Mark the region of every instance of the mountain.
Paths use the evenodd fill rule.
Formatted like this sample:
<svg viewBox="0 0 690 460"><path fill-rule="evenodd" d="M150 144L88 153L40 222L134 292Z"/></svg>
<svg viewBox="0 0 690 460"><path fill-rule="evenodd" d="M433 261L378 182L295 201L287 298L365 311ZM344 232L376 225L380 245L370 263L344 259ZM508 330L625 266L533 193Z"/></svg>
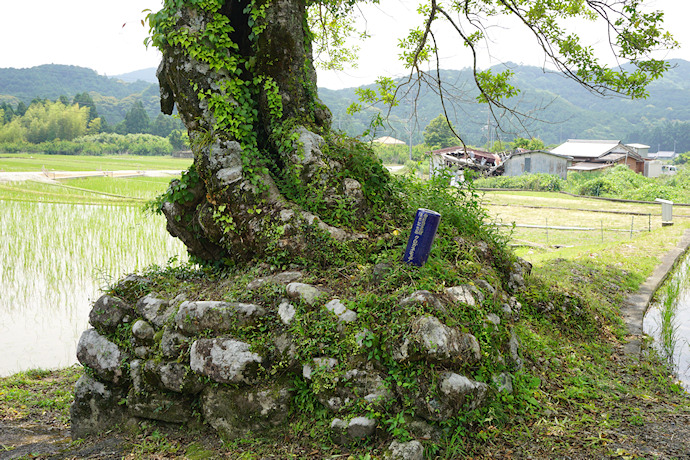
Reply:
<svg viewBox="0 0 690 460"><path fill-rule="evenodd" d="M513 84L521 90L519 95L506 101L508 106L525 115L520 119L500 111L494 113L500 121L500 128L491 127L491 138L496 139L496 130L499 139L509 141L516 137L539 137L549 144L558 144L570 138L616 139L625 142L640 142L652 145L652 149L673 150L675 140L679 151L690 150L690 62L674 59L666 75L649 86L649 98L632 100L616 96L603 97L592 93L575 82L556 72L544 72L540 67L522 66L510 63L494 68L499 71L509 68L514 72ZM441 77L449 91L445 104L451 122L467 142L477 145L486 144L488 120L494 125L487 106L476 102L477 91L472 86L472 74L469 69L441 71ZM399 105L391 110L388 124L375 135L389 135L401 139L408 139L410 123L415 124L413 138L415 143L423 140L421 134L428 123L444 110L434 88L422 87L416 98L416 118L410 119L413 103L412 98L402 97ZM355 88L338 90L319 89L319 94L323 102L331 109L335 126L353 135L360 133L367 127L374 110L352 116L345 114L346 107L356 99ZM662 129L666 124L682 128L680 133ZM375 89L374 84L365 87Z"/></svg>
<svg viewBox="0 0 690 460"><path fill-rule="evenodd" d="M157 83L151 83L141 80L129 82L113 77L102 76L90 69L74 66L49 64L24 69L7 68L0 69L0 101L22 100L27 106L35 98L55 100L63 95L71 99L78 93L88 92L94 100L98 113L112 125L121 121L134 102L141 100L151 119L155 118L160 112Z"/></svg>
<svg viewBox="0 0 690 460"><path fill-rule="evenodd" d="M8 68L0 69L0 94L14 96L28 104L33 98L45 98L54 100L63 95L70 97L85 91L98 93L107 96L122 98L132 94L142 92L152 84L144 81L128 82L100 75L93 70L81 67L51 64L22 69Z"/></svg>
<svg viewBox="0 0 690 460"><path fill-rule="evenodd" d="M448 91L444 104L453 125L468 143L482 146L488 139L509 141L516 137L539 137L547 144L558 144L570 138L614 139L651 145L652 149L690 151L690 61L672 60L672 67L663 78L649 85L649 98L634 101L614 96L602 97L591 93L573 81L556 72L544 72L542 68L509 64L496 67L497 72L509 68L514 72L513 84L521 90L518 96L507 100L507 105L524 115L520 117L498 111L490 114L487 106L476 101L477 93L472 84L471 70L442 70L440 74ZM112 77L101 76L91 69L60 65L43 65L27 69L0 69L0 100L14 105L20 100L28 105L34 98L56 99L62 95L72 98L76 93L89 92L100 114L111 124L117 124L136 101L141 100L152 120L160 113L158 88L153 67ZM384 127L376 130L376 136L388 135L409 141L411 130L413 143L423 143L422 132L429 122L444 111L435 87L422 86L409 92L412 96L406 97L401 89L400 105L391 109ZM321 88L318 94L333 113L333 126L355 136L360 135L369 125L372 116L384 109L374 107L352 116L346 113L347 107L357 99L356 88L333 90ZM500 127L496 128L493 116L500 120Z"/></svg>
<svg viewBox="0 0 690 460"><path fill-rule="evenodd" d="M156 76L156 67L143 69L123 74L113 76L113 78L126 82L130 82L145 81L143 82L158 84L158 80Z"/></svg>

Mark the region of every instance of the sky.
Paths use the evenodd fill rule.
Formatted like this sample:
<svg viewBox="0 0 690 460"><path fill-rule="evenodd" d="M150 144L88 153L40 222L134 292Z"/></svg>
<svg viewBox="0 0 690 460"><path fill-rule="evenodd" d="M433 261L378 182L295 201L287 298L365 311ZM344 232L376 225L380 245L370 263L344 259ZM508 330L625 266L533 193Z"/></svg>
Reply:
<svg viewBox="0 0 690 460"><path fill-rule="evenodd" d="M113 1L91 0L0 0L0 68L25 68L45 64L64 64L90 68L102 75L112 76L159 65L160 53L154 48L147 49L143 42L149 31L142 23L149 9L155 11L161 8L162 0L123 0ZM318 70L318 86L334 89L357 86L370 83L378 76L396 77L405 74L397 58L397 42L411 28L420 24L415 11L416 3L410 0L381 0L380 5L364 5L362 11L367 22L361 21L371 38L360 44L359 67L336 72ZM509 61L519 64L544 66L543 55L536 50L534 40L526 34L519 34L511 23L501 23L491 28L490 54L484 53L480 65L484 67ZM680 48L659 57L690 60L690 30L687 26L687 19L690 15L690 2L685 0L647 0L650 6L666 12L666 26L681 44ZM463 69L472 61L449 30L438 32L439 42L447 44L441 48L441 68ZM598 38L595 28L576 24L576 32L591 38L591 44L595 46L606 43L605 37Z"/></svg>

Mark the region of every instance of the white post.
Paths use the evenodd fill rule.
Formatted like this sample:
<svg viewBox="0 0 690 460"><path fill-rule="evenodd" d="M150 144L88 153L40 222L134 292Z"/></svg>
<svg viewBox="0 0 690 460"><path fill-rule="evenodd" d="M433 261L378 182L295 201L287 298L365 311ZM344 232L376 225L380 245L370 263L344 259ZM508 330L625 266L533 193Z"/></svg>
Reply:
<svg viewBox="0 0 690 460"><path fill-rule="evenodd" d="M672 208L674 202L666 200L661 199L657 199L654 201L661 203L662 211L662 226L668 226L673 225Z"/></svg>

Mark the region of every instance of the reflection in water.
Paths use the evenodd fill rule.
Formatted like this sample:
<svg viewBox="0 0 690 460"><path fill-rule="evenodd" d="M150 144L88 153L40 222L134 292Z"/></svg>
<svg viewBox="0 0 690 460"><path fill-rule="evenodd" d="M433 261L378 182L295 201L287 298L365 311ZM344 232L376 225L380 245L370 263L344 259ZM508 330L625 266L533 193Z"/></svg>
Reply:
<svg viewBox="0 0 690 460"><path fill-rule="evenodd" d="M6 376L21 370L36 368L55 368L76 363L76 344L81 334L88 326L88 315L92 303L100 294L100 289L127 274L153 264L165 264L170 257L177 255L180 260L186 260L184 246L177 240L168 235L162 217L146 215L137 207L125 206L102 206L14 202L0 200L0 351L0 376Z"/></svg>
<svg viewBox="0 0 690 460"><path fill-rule="evenodd" d="M654 338L654 346L662 356L666 357L677 374L679 381L690 391L690 256L686 256L659 291L658 302L651 304L645 316L643 326L644 332Z"/></svg>

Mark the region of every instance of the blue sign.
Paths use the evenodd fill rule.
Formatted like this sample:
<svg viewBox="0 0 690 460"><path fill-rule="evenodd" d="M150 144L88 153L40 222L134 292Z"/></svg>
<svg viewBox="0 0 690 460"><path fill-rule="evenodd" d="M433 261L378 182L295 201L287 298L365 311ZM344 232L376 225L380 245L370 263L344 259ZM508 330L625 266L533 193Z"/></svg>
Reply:
<svg viewBox="0 0 690 460"><path fill-rule="evenodd" d="M403 261L416 266L422 266L427 261L440 220L441 215L434 211L419 208L417 211L408 242Z"/></svg>

